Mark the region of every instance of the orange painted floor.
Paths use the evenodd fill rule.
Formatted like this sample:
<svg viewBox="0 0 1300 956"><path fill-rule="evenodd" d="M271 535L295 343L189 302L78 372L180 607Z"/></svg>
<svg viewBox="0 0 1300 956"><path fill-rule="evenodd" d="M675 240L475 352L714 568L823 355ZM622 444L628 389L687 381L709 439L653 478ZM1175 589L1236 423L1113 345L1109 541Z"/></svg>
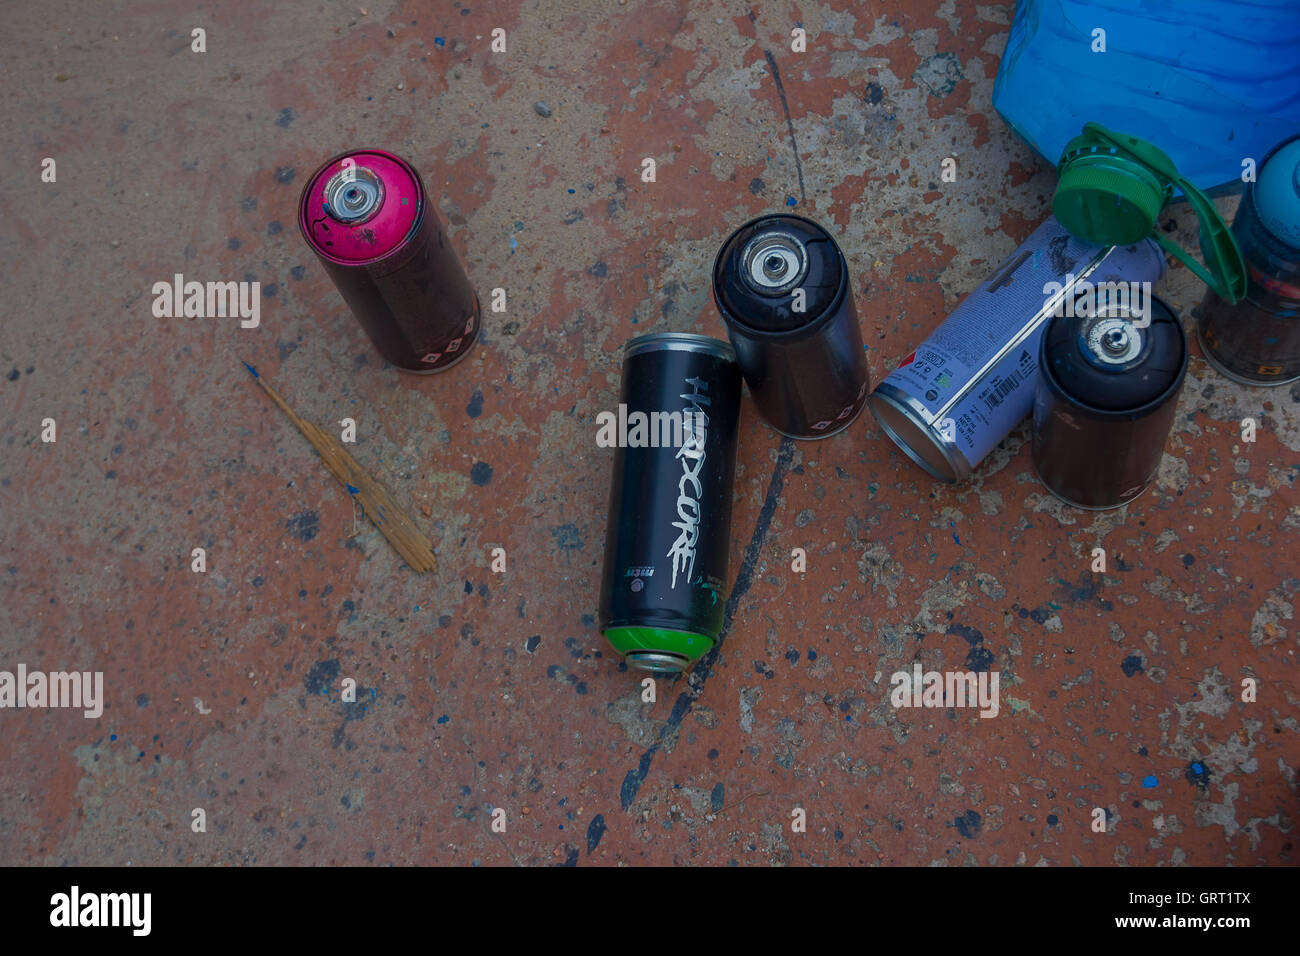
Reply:
<svg viewBox="0 0 1300 956"><path fill-rule="evenodd" d="M874 384L1046 217L1056 177L993 113L990 94L1014 6L1006 2L761 4L642 2L289 4L264 1L81 4L59 1L10 9L2 40L4 317L0 334L0 669L103 671L105 708L98 720L65 710L0 710L0 863L77 864L1274 864L1295 862L1300 700L1296 679L1298 389L1243 389L1208 369L1197 348L1157 485L1124 511L1089 515L1058 504L1034 479L1023 424L966 484L942 486L908 462L867 417L826 443L783 443L744 398L731 551L734 615L713 667L661 684L650 706L595 624L612 452L595 446L595 415L616 405L622 343L635 334L673 329L725 336L709 294L709 266L724 237L748 217L788 208L826 224L847 254ZM446 374L416 379L385 368L295 228L303 180L327 157L354 145L390 148L419 167L475 287L508 292L469 359ZM303 416L325 427L356 418L355 456L408 505L437 547L439 572L413 575L241 369L251 361ZM963 669L974 654L1002 674L1001 713L891 708L888 675L904 668ZM173 277L261 282L261 320L154 318L151 287ZM1177 265L1159 290L1189 320L1202 286ZM1194 244L1194 219L1185 206L1166 219L1183 245ZM788 49L795 23L809 31L806 54ZM958 182L939 183L941 161L958 158ZM807 574L789 571L792 548L808 550ZM57 182L39 182L42 158L57 160ZM1108 549L1107 572L1090 571L1092 548ZM488 569L494 547L509 555L506 574ZM1259 420L1257 441L1241 441L1242 418ZM190 571L193 548L206 549L207 573ZM1241 701L1242 679L1258 680L1258 700ZM656 182L639 178L645 156L657 158ZM206 29L206 53L191 51L192 28ZM488 51L496 28L506 31L507 53ZM57 442L40 440L44 418L56 419Z"/></svg>

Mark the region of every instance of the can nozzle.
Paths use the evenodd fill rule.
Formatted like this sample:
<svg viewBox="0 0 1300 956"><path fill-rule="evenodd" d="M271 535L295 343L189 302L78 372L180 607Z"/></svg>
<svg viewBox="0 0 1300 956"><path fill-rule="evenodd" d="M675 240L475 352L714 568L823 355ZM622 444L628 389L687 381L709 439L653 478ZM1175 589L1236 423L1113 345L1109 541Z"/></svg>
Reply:
<svg viewBox="0 0 1300 956"><path fill-rule="evenodd" d="M362 222L374 215L382 205L383 193L382 182L374 172L367 168L353 165L346 167L331 177L324 189L325 211L339 223L354 224Z"/></svg>

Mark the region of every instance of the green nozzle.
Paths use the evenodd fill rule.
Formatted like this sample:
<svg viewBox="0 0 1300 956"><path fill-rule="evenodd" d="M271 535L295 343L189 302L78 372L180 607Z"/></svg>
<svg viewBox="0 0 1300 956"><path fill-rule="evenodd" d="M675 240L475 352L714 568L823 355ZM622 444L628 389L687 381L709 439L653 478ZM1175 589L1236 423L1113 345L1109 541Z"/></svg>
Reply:
<svg viewBox="0 0 1300 956"><path fill-rule="evenodd" d="M1180 175L1171 159L1160 149L1134 136L1112 132L1096 123L1087 123L1081 135L1068 142L1057 169L1060 177L1053 203L1053 213L1070 234L1083 241L1099 245L1128 245L1149 237L1181 261L1222 298L1235 304L1244 293L1247 279L1246 268L1234 236L1209 199L1189 181ZM1182 191L1197 214L1204 267L1156 228L1158 215L1171 199L1176 187Z"/></svg>

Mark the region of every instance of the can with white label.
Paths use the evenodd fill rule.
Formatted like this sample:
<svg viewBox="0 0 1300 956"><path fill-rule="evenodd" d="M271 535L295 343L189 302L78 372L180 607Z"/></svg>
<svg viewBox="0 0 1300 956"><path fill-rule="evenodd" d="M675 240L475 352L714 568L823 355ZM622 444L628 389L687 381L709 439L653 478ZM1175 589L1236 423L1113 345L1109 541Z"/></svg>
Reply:
<svg viewBox="0 0 1300 956"><path fill-rule="evenodd" d="M1038 374L1040 338L1049 317L1089 308L1098 295L1122 296L1137 303L1164 274L1166 260L1156 243L1148 238L1129 246L1096 246L1076 240L1051 216L935 330L933 334L880 383L870 396L871 409L886 434L915 462L936 478L952 483L968 477L974 468L1032 410Z"/></svg>

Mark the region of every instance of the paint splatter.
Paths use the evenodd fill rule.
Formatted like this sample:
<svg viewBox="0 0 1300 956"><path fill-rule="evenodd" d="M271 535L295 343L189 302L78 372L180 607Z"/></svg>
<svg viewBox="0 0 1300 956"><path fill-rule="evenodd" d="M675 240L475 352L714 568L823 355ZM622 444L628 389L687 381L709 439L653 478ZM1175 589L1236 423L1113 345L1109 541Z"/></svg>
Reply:
<svg viewBox="0 0 1300 956"><path fill-rule="evenodd" d="M1143 661L1140 655L1134 654L1125 658L1121 665L1121 667L1126 677L1131 677L1138 673L1144 673L1144 668Z"/></svg>
<svg viewBox="0 0 1300 956"><path fill-rule="evenodd" d="M473 465L471 471L471 480L474 485L479 486L485 486L490 483L494 472L492 467L485 462L478 462Z"/></svg>
<svg viewBox="0 0 1300 956"><path fill-rule="evenodd" d="M314 539L319 534L319 514L314 511L306 511L298 514L289 519L287 523L291 533L304 542Z"/></svg>
<svg viewBox="0 0 1300 956"><path fill-rule="evenodd" d="M982 829L982 818L980 814L972 809L954 819L953 824L964 838L972 839L979 835Z"/></svg>
<svg viewBox="0 0 1300 956"><path fill-rule="evenodd" d="M1190 763L1185 770L1185 776L1187 780L1201 790L1207 790L1210 780L1210 771L1203 763L1196 761Z"/></svg>
<svg viewBox="0 0 1300 956"><path fill-rule="evenodd" d="M597 814L591 821L587 829L586 836L587 850L588 856L597 848L607 829L604 819L603 814Z"/></svg>
<svg viewBox="0 0 1300 956"><path fill-rule="evenodd" d="M1148 775L1143 778L1142 783L1143 788L1152 789L1158 787L1159 783L1158 778L1154 775Z"/></svg>
<svg viewBox="0 0 1300 956"><path fill-rule="evenodd" d="M928 89L931 96L944 97L951 93L963 76L957 55L950 53L939 53L925 60L912 75L913 82Z"/></svg>
<svg viewBox="0 0 1300 956"><path fill-rule="evenodd" d="M584 544L577 526L571 523L567 523L553 528L552 533L557 547L563 551L579 550L583 548Z"/></svg>
<svg viewBox="0 0 1300 956"><path fill-rule="evenodd" d="M320 661L313 665L306 676L304 682L304 686L307 692L313 694L328 694L332 688L340 672L340 662L337 658Z"/></svg>

